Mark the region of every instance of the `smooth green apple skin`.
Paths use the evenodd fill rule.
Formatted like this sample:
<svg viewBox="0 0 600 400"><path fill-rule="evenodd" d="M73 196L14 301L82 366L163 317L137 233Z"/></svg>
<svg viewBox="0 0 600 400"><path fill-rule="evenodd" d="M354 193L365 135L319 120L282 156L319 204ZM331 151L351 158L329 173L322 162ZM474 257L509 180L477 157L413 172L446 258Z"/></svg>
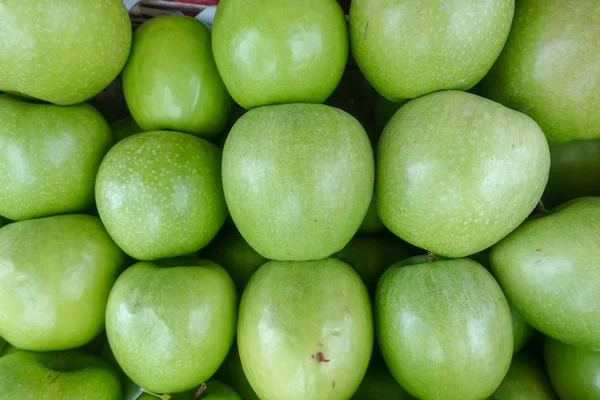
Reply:
<svg viewBox="0 0 600 400"><path fill-rule="evenodd" d="M82 352L72 351L41 353L37 353L25 351L16 351L10 354L0 358L0 399L12 399L27 400L31 399L48 400L78 400L82 399L91 400L121 400L121 387L117 375L107 362L99 357Z"/></svg>
<svg viewBox="0 0 600 400"><path fill-rule="evenodd" d="M228 355L215 375L216 378L229 385L241 396L243 400L260 400L249 383L242 366L238 349L236 342L232 346Z"/></svg>
<svg viewBox="0 0 600 400"><path fill-rule="evenodd" d="M129 15L121 0L98 0L91 3L74 0L65 0L58 2L51 0L24 0L16 2L4 2L2 8L2 22L0 26L3 36L0 46L0 91L14 92L59 105L71 105L83 102L105 89L120 73L129 55L132 37Z"/></svg>
<svg viewBox="0 0 600 400"><path fill-rule="evenodd" d="M298 262L270 261L259 268L248 284L241 299L237 341L240 357L244 372L259 398L263 400L336 400L349 399L358 387L367 369L373 346L373 329L371 305L367 291L358 274L348 265L336 259L330 258L322 260Z"/></svg>
<svg viewBox="0 0 600 400"><path fill-rule="evenodd" d="M248 112L238 120L230 132L223 151L223 184L226 201L233 220L244 239L263 257L278 260L310 260L326 258L346 245L359 228L367 212L373 194L374 168L373 152L367 135L358 121L344 111L323 105L311 104L287 104L261 107Z"/></svg>
<svg viewBox="0 0 600 400"><path fill-rule="evenodd" d="M551 164L548 183L542 198L546 207L553 207L575 198L589 196L600 196L600 150L600 140L584 140L550 145Z"/></svg>
<svg viewBox="0 0 600 400"><path fill-rule="evenodd" d="M528 343L531 339L535 333L535 330L529 325L511 308L513 335L514 348L513 353L516 354L520 352Z"/></svg>
<svg viewBox="0 0 600 400"><path fill-rule="evenodd" d="M135 134L145 132L135 121L132 116L128 116L117 120L111 124L111 129L114 140L116 142L120 141L126 138Z"/></svg>
<svg viewBox="0 0 600 400"><path fill-rule="evenodd" d="M374 352L365 375L358 389L350 400L416 400L405 389L400 386L390 373L382 357L378 352Z"/></svg>
<svg viewBox="0 0 600 400"><path fill-rule="evenodd" d="M331 256L345 262L355 269L365 284L370 294L374 295L378 280L385 270L397 261L410 257L410 253L406 246L398 238L391 236L354 236L344 248Z"/></svg>
<svg viewBox="0 0 600 400"><path fill-rule="evenodd" d="M515 0L461 0L451 1L435 0L414 2L409 0L353 0L350 9L350 38L353 55L365 76L377 91L391 101L418 97L435 91L451 89L468 90L485 76L502 50L510 30L515 4Z"/></svg>
<svg viewBox="0 0 600 400"><path fill-rule="evenodd" d="M542 364L527 353L521 353L513 358L509 369L501 384L494 393L488 400L555 400L556 396Z"/></svg>
<svg viewBox="0 0 600 400"><path fill-rule="evenodd" d="M349 46L347 27L343 12L336 0L306 0L302 2L291 0L224 0L219 3L212 28L214 57L219 71L229 92L237 103L247 109L265 105L289 103L323 103L332 93L340 81L346 66Z"/></svg>
<svg viewBox="0 0 600 400"><path fill-rule="evenodd" d="M600 398L600 352L571 346L552 339L547 337L544 343L544 359L549 376L553 386L561 400L595 400Z"/></svg>
<svg viewBox="0 0 600 400"><path fill-rule="evenodd" d="M600 32L597 27L600 23L600 4L595 0L578 0L575 6L568 2L553 0L542 2L534 0L518 0L516 4L513 26L505 47L495 64L483 82L483 90L486 96L531 116L539 124L551 143L590 139L600 139L600 115L597 111L600 105Z"/></svg>
<svg viewBox="0 0 600 400"><path fill-rule="evenodd" d="M117 143L108 153L101 163L96 182L96 201L100 218L115 241L127 254L139 260L152 260L183 255L194 252L207 245L218 232L225 220L227 213L221 182L221 151L214 145L200 138L180 132L156 131L134 135Z"/></svg>
<svg viewBox="0 0 600 400"><path fill-rule="evenodd" d="M379 281L375 304L376 329L379 347L390 371L400 385L415 397L422 399L451 400L482 399L492 394L502 380L509 367L513 353L513 340L510 309L499 285L485 268L470 259L457 259L403 266L393 266L386 271Z"/></svg>
<svg viewBox="0 0 600 400"><path fill-rule="evenodd" d="M600 223L600 197L587 197L570 201L552 210L549 215L536 218L524 223L506 238L492 248L490 254L491 270L501 285L512 306L529 325L548 336L572 345L593 349L600 349L600 294L597 284L600 280L600 270L593 261L600 256L600 233L597 228Z"/></svg>
<svg viewBox="0 0 600 400"><path fill-rule="evenodd" d="M96 216L73 214L16 222L0 228L0 335L10 343L21 349L36 351L64 350L82 346L98 335L104 327L104 312L110 290L124 264L125 256L109 236Z"/></svg>
<svg viewBox="0 0 600 400"><path fill-rule="evenodd" d="M184 263L180 266L164 267L148 262L140 262L127 269L117 280L111 292L106 310L106 329L109 342L115 358L125 373L142 388L158 393L184 392L201 384L215 373L227 355L235 336L238 297L233 281L223 268L209 260L191 265Z"/></svg>
<svg viewBox="0 0 600 400"><path fill-rule="evenodd" d="M255 271L268 260L255 251L244 239L238 231L233 227L224 227L208 246L202 250L202 257L211 260L226 269L235 283L239 293L241 293Z"/></svg>
<svg viewBox="0 0 600 400"><path fill-rule="evenodd" d="M377 155L377 171L376 189L378 214L387 228L404 240L416 246L446 257L456 258L471 255L493 245L521 224L539 202L548 178L550 157L547 141L537 124L527 116L484 98L460 91L446 91L435 93L413 100L401 107L387 125L380 140Z"/></svg>
<svg viewBox="0 0 600 400"><path fill-rule="evenodd" d="M143 24L134 34L131 55L123 71L123 88L128 107L134 119L144 131L165 130L181 131L207 138L213 138L219 135L225 127L233 106L233 102L222 81L213 58L210 32L204 24L192 17L172 15L152 18Z"/></svg>
<svg viewBox="0 0 600 400"><path fill-rule="evenodd" d="M0 196L0 215L15 220L29 219L59 214L82 212L91 207L94 201L94 182L100 162L113 143L109 126L100 113L91 106L83 104L65 107L21 101L17 97L2 95L0 101L0 180L3 196Z"/></svg>

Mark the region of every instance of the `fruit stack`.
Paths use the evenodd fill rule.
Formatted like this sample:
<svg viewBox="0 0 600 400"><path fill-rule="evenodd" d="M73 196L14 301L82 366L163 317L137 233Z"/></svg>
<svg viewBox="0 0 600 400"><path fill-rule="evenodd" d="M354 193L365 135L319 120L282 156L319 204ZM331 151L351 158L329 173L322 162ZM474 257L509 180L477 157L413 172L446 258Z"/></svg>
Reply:
<svg viewBox="0 0 600 400"><path fill-rule="evenodd" d="M600 2L555 0L353 0L347 13L336 0L221 0L209 26L187 15L164 15L144 20L135 30L123 0L0 0L0 225L0 386L0 399L371 400L600 399ZM106 89L122 81L122 93Z"/></svg>

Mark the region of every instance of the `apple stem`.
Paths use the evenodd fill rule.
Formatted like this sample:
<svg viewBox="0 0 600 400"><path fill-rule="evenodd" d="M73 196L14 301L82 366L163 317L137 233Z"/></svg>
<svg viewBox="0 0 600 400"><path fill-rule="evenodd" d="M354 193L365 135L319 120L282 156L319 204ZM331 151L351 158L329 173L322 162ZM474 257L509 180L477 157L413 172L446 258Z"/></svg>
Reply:
<svg viewBox="0 0 600 400"><path fill-rule="evenodd" d="M152 392L142 388L140 388L141 391L150 395L158 398L161 400L169 400L171 399L171 395L169 394L160 394Z"/></svg>
<svg viewBox="0 0 600 400"><path fill-rule="evenodd" d="M541 199L538 203L538 209L541 213L546 214L550 213L549 212L547 208L545 206L542 200Z"/></svg>
<svg viewBox="0 0 600 400"><path fill-rule="evenodd" d="M204 383L202 383L198 389L194 397L194 400L195 400L199 399L206 389L207 387L208 386Z"/></svg>
<svg viewBox="0 0 600 400"><path fill-rule="evenodd" d="M437 257L436 254L430 251L427 254L428 260L431 262L435 261Z"/></svg>

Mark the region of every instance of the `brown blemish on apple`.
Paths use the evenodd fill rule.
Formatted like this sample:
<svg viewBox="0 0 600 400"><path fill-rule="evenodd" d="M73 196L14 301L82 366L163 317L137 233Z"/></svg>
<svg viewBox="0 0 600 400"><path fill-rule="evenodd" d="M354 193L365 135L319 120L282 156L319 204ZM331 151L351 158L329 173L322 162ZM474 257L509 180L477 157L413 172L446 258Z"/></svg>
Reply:
<svg viewBox="0 0 600 400"><path fill-rule="evenodd" d="M367 24L366 22L365 27L363 33L363 39L366 39L366 36L369 24L369 21L367 21Z"/></svg>
<svg viewBox="0 0 600 400"><path fill-rule="evenodd" d="M335 388L336 382L334 381L332 381L332 388Z"/></svg>
<svg viewBox="0 0 600 400"><path fill-rule="evenodd" d="M429 261L431 262L435 261L437 257L435 253L431 252L428 252L427 255Z"/></svg>
<svg viewBox="0 0 600 400"><path fill-rule="evenodd" d="M47 377L46 378L52 382L50 383L54 383L58 380L59 376L58 374L49 373Z"/></svg>
<svg viewBox="0 0 600 400"><path fill-rule="evenodd" d="M312 355L311 358L316 359L318 363L325 362L329 362L330 360L325 358L325 357L322 352L318 352L316 355Z"/></svg>
<svg viewBox="0 0 600 400"><path fill-rule="evenodd" d="M319 347L323 347L323 343L320 341L319 340L318 345Z"/></svg>

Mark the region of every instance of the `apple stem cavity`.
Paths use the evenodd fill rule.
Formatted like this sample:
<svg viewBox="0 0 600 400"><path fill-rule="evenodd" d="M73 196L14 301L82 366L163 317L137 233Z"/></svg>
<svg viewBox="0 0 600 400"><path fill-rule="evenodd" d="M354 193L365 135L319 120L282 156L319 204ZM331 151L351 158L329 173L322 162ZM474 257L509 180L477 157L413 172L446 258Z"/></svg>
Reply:
<svg viewBox="0 0 600 400"><path fill-rule="evenodd" d="M141 391L150 395L158 398L161 400L169 400L171 399L171 395L169 394L160 394L149 391L145 389L141 388Z"/></svg>
<svg viewBox="0 0 600 400"><path fill-rule="evenodd" d="M193 399L196 400L200 399L202 395L205 391L207 387L206 383L202 383L199 387Z"/></svg>

